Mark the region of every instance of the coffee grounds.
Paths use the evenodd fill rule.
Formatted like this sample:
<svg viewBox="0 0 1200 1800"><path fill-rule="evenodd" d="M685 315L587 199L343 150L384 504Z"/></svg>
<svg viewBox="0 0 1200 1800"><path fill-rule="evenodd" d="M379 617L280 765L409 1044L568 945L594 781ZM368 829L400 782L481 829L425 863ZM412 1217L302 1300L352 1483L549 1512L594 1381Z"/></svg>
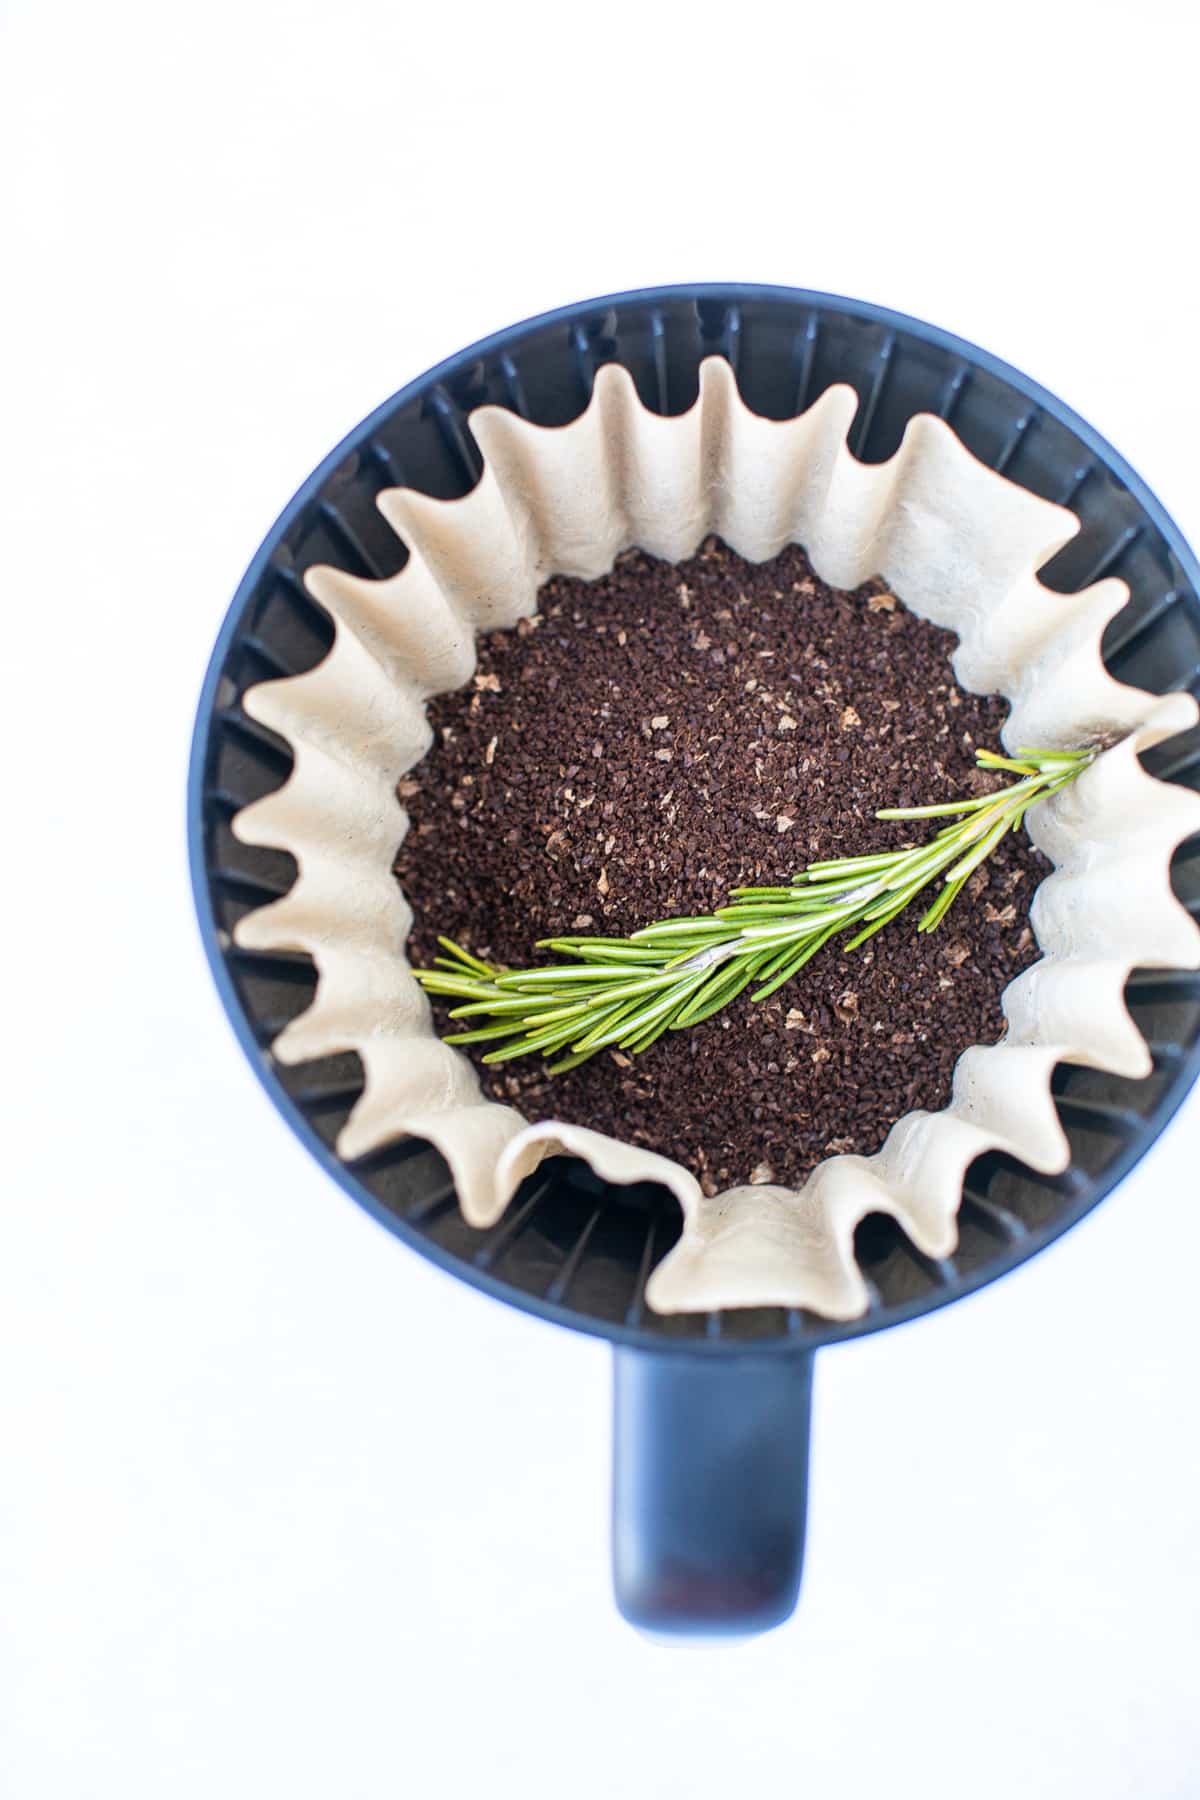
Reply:
<svg viewBox="0 0 1200 1800"><path fill-rule="evenodd" d="M408 952L415 966L431 962L441 932L484 956L517 965L546 959L533 942L556 933L625 934L664 915L708 913L737 885L785 883L806 862L925 841L935 825L876 821L876 807L930 803L998 784L974 765L976 746L997 747L1006 703L961 692L948 665L955 637L908 612L878 579L849 594L822 583L798 546L754 566L713 538L678 566L632 550L598 581L556 577L541 589L539 616L481 642L473 685L431 703L435 747L398 788L413 821L395 868L416 915ZM1035 886L1049 866L1023 835L1013 836L978 870L938 931L918 936L916 904L856 952L829 945L788 985L757 1005L746 994L708 1022L662 1038L639 1058L609 1049L568 1074L550 1078L536 1057L490 1068L473 1056L486 1092L535 1120L558 1117L650 1147L690 1167L707 1193L751 1179L798 1185L818 1161L835 1152L873 1153L902 1113L947 1104L955 1061L968 1044L996 1042L1002 1032L1001 989L1038 955L1027 917ZM450 1003L436 1002L441 1029Z"/></svg>

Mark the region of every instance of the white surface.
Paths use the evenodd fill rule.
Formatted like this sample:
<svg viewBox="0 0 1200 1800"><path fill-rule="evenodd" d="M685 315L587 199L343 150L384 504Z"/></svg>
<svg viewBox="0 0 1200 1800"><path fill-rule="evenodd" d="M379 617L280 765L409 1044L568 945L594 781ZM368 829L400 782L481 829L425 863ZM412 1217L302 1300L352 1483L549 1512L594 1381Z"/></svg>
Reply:
<svg viewBox="0 0 1200 1800"><path fill-rule="evenodd" d="M5 607L7 1175L1 1284L0 1791L16 1800L458 1795L769 1792L1174 1799L1200 1792L1197 1369L1198 1101L1094 1218L1012 1280L923 1324L824 1355L819 1366L809 1566L800 1612L780 1633L738 1650L667 1651L640 1641L612 1613L606 1561L608 1355L486 1302L409 1255L335 1192L268 1108L221 1015L197 946L183 864L183 766L196 688L228 597L273 514L338 436L398 384L482 332L562 300L659 279L781 279L878 298L959 329L1046 381L1114 439L1197 538L1193 85L1198 31L1178 4L1006 7L969 46L959 7L712 12L660 24L651 10L209 4L195 14L117 4L11 8L4 42L6 170L22 164L6 227ZM1149 1242L1166 1233L1176 1248L1151 1305L1138 1291Z"/></svg>

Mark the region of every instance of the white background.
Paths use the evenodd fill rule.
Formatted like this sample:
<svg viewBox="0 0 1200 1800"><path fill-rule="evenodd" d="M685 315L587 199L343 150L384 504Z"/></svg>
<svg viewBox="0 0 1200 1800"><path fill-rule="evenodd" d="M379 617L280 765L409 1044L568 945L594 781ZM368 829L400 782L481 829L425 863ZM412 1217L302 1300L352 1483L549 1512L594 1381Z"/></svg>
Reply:
<svg viewBox="0 0 1200 1800"><path fill-rule="evenodd" d="M959 330L1046 382L1118 443L1195 540L1200 531L1197 473L1195 26L1186 5L643 7L358 4L46 5L11 6L5 35L4 620L6 1175L0 1289L0 1788L7 1800L424 1795L919 1795L926 1800L1200 1795L1197 1377L1200 1097L1094 1218L1012 1280L919 1325L825 1354L818 1367L809 1563L799 1614L777 1634L740 1648L660 1649L621 1625L608 1597L608 1358L605 1348L489 1303L401 1248L331 1187L273 1113L236 1047L201 960L184 871L183 779L192 712L210 645L239 576L276 512L332 443L393 389L476 336L569 299L662 280L773 279L874 298Z"/></svg>

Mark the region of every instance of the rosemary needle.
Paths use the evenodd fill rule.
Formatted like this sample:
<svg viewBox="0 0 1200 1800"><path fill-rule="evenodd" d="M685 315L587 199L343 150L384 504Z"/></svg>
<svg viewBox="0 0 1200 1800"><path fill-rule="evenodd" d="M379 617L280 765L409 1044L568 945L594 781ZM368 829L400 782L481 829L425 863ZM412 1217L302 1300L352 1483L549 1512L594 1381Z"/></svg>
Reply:
<svg viewBox="0 0 1200 1800"><path fill-rule="evenodd" d="M414 971L427 993L459 1001L449 1016L468 1025L445 1039L450 1044L492 1043L485 1064L540 1052L554 1074L575 1067L607 1046L638 1054L668 1030L683 1030L719 1012L754 982L753 1000L762 1000L793 978L827 941L843 932L853 932L845 948L854 949L891 921L936 880L940 887L917 924L920 932L936 930L971 875L1010 831L1019 829L1029 808L1070 784L1094 760L1097 750L1057 751L1022 748L1012 758L982 749L975 754L978 766L1018 778L995 792L922 807L880 809L876 816L888 820L950 819L927 843L909 849L811 863L786 886L736 887L715 914L659 920L623 938L554 936L537 945L572 960L516 970L489 963L445 936L437 940L443 953L430 968Z"/></svg>

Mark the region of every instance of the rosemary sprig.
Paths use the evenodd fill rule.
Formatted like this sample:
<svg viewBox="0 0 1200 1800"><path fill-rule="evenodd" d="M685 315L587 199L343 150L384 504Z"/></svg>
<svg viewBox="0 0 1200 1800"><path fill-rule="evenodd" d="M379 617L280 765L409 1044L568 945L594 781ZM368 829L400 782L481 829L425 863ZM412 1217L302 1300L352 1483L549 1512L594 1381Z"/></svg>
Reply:
<svg viewBox="0 0 1200 1800"><path fill-rule="evenodd" d="M622 939L568 936L545 939L537 945L572 960L518 970L490 964L448 938L438 938L444 954L415 974L427 992L459 1001L449 1016L465 1026L444 1040L452 1044L496 1043L483 1059L489 1065L536 1052L551 1059L550 1074L572 1069L607 1047L640 1054L665 1032L701 1023L755 983L752 999L760 1002L790 980L833 937L852 930L846 949L858 947L903 911L930 884L940 879L940 889L918 923L919 932L937 928L971 875L1009 832L1019 830L1030 807L1071 783L1098 754L1095 748L1076 751L1020 750L1011 758L980 749L975 757L980 767L1017 776L1009 786L973 798L920 807L881 809L881 819L954 818L927 843L903 850L811 863L787 885L731 889L730 902L709 916L662 919Z"/></svg>

